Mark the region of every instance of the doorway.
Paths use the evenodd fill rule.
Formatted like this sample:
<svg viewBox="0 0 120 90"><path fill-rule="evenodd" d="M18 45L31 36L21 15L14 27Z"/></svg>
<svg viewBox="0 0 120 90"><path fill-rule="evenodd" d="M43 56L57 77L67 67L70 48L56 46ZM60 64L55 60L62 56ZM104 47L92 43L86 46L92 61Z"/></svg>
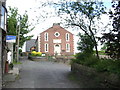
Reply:
<svg viewBox="0 0 120 90"><path fill-rule="evenodd" d="M60 44L55 44L54 47L54 54L60 55L61 51L61 48Z"/></svg>

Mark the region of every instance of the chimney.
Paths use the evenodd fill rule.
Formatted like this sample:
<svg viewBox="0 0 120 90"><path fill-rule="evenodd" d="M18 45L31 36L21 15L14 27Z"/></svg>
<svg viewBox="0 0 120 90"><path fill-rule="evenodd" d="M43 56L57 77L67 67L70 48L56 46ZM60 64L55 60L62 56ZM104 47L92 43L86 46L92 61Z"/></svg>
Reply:
<svg viewBox="0 0 120 90"><path fill-rule="evenodd" d="M53 26L58 25L60 25L60 23L53 23Z"/></svg>

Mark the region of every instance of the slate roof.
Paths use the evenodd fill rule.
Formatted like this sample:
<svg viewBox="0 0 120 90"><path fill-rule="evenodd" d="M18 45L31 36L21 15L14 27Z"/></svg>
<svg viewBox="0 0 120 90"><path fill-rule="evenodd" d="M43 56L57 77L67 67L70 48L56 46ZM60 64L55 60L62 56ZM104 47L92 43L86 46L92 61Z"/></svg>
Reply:
<svg viewBox="0 0 120 90"><path fill-rule="evenodd" d="M26 52L29 52L31 47L35 46L35 43L36 39L33 39L26 41Z"/></svg>

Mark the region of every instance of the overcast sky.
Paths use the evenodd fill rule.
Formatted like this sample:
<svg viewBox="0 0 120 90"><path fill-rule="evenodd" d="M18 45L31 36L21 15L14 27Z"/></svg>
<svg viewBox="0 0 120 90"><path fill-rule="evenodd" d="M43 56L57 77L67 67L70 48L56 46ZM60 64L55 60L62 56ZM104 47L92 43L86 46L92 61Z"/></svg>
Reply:
<svg viewBox="0 0 120 90"><path fill-rule="evenodd" d="M20 14L24 14L25 10L29 11L28 12L29 20L30 21L35 25L35 29L30 33L29 34L29 35L33 34L34 35L33 39L36 39L38 34L47 29L51 27L52 27L53 23L59 23L61 19L57 16L51 17L51 18L49 17L55 14L51 13L51 11L54 12L54 9L49 7L39 8L41 7L41 3L39 2L43 1L41 2L53 1L51 0L7 0L6 5L7 3L7 9L8 7L8 6L15 7L17 7L19 11ZM109 8L111 8L111 4L110 1L112 0L102 0L105 1L105 6ZM102 17L103 22L106 23L108 22L106 21L110 21L109 20L108 16L104 15ZM73 38L75 39L75 52L77 52L77 44L76 44L78 40L78 37ZM48 18L45 19L44 17L43 19L41 15L45 16L46 14L45 12L45 15L43 11L47 12L46 11L49 13ZM72 28L69 28L66 30L70 29L68 30L76 35L78 31L77 30L75 34L75 31L72 30ZM54 0L54 2L56 2L59 0ZM34 18L34 23L33 21ZM39 17L39 21L38 19ZM61 26L63 26L62 24ZM37 23L39 24L36 24Z"/></svg>

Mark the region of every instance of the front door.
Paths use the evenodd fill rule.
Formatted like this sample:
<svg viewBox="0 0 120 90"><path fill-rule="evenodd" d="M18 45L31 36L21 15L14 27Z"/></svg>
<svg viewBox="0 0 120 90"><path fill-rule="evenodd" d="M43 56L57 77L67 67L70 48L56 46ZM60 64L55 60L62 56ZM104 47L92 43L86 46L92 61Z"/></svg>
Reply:
<svg viewBox="0 0 120 90"><path fill-rule="evenodd" d="M60 55L61 51L61 48L59 44L55 44L54 47L54 54Z"/></svg>

